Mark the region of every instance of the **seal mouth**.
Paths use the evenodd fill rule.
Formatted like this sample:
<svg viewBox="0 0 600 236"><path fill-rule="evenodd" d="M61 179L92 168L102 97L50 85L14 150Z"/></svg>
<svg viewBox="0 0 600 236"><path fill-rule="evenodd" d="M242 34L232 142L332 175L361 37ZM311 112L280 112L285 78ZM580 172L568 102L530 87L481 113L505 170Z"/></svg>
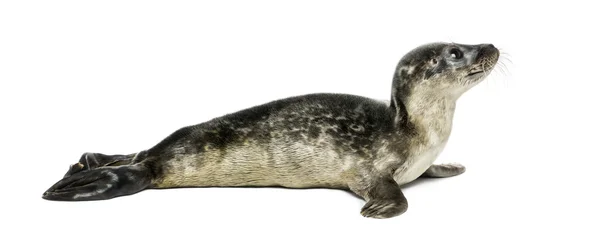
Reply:
<svg viewBox="0 0 600 236"><path fill-rule="evenodd" d="M487 75L492 71L499 58L499 50L489 43L488 45L483 46L478 54L477 59L476 66L472 67L467 75L468 77L483 74Z"/></svg>
<svg viewBox="0 0 600 236"><path fill-rule="evenodd" d="M471 76L476 75L482 73L484 73L484 70L480 70L472 72L471 71L468 75L467 73L467 76Z"/></svg>

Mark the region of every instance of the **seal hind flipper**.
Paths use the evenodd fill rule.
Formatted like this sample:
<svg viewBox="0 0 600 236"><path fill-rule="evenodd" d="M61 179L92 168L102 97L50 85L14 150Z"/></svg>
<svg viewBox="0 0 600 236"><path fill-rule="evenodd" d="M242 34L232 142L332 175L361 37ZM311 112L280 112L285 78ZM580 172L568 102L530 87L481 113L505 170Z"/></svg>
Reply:
<svg viewBox="0 0 600 236"><path fill-rule="evenodd" d="M408 207L408 203L401 190L399 185L391 178L385 178L377 182L368 190L366 192L363 197L368 202L362 207L361 213L364 217L377 218L390 218L404 213ZM362 194L358 193L356 194L360 195Z"/></svg>
<svg viewBox="0 0 600 236"><path fill-rule="evenodd" d="M108 155L97 153L84 153L78 162L70 166L69 170L67 172L64 176L64 178L68 177L76 173L81 171L95 169L99 167L106 166L115 166L127 164L131 163L132 159L134 158L135 154L125 155Z"/></svg>
<svg viewBox="0 0 600 236"><path fill-rule="evenodd" d="M108 199L120 196L136 193L146 188L150 185L150 171L142 163L134 165L100 167L95 169L87 170L78 172L59 181L46 191L42 197L49 200L73 201L94 200L99 200Z"/></svg>
<svg viewBox="0 0 600 236"><path fill-rule="evenodd" d="M459 175L465 172L466 168L462 165L457 163L450 163L448 164L444 164L432 165L420 176L422 177L439 178L443 178L455 176Z"/></svg>

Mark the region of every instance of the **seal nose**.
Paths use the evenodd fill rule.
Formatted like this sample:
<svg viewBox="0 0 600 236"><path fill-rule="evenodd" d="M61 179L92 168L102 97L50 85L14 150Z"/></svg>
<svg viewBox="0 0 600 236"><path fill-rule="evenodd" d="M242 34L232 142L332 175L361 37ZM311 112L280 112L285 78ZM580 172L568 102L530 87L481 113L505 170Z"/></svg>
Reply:
<svg viewBox="0 0 600 236"><path fill-rule="evenodd" d="M491 49L495 49L495 46L492 44L482 44L481 47L481 49L489 49L487 50Z"/></svg>
<svg viewBox="0 0 600 236"><path fill-rule="evenodd" d="M481 44L479 48L479 52L477 58L477 60L482 60L483 58L490 57L495 57L497 58L499 54L499 52L497 48L495 48L493 44Z"/></svg>

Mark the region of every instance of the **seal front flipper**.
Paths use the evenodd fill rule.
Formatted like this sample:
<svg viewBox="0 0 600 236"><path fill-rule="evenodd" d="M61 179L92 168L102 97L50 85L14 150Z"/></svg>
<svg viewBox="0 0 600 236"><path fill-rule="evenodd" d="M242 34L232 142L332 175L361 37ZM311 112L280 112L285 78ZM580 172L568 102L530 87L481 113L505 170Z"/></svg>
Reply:
<svg viewBox="0 0 600 236"><path fill-rule="evenodd" d="M84 153L78 162L70 166L69 170L67 172L64 176L65 178L70 176L80 171L89 170L104 166L115 166L129 164L136 155L137 154L123 155L107 155L99 153Z"/></svg>
<svg viewBox="0 0 600 236"><path fill-rule="evenodd" d="M447 164L431 165L420 177L441 178L450 177L462 174L466 171L466 169L463 165L455 163L449 163L451 164Z"/></svg>
<svg viewBox="0 0 600 236"><path fill-rule="evenodd" d="M115 166L108 166L90 170L78 172L59 181L46 191L42 197L48 200L74 201L93 200L99 200L108 199L120 196L136 193L148 187L151 181L150 170L141 163L135 165Z"/></svg>
<svg viewBox="0 0 600 236"><path fill-rule="evenodd" d="M408 209L408 204L398 184L392 178L386 178L375 182L372 187L362 194L357 192L357 194L362 196L368 202L362 207L361 214L366 217L377 218L390 218L404 213Z"/></svg>

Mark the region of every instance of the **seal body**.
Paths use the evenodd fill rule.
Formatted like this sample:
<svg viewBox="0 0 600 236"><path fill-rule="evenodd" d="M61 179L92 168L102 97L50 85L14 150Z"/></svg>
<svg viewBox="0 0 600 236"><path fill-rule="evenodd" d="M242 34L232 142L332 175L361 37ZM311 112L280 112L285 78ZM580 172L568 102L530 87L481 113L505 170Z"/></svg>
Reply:
<svg viewBox="0 0 600 236"><path fill-rule="evenodd" d="M153 181L153 186L160 188L176 186L281 186L295 188L322 187L347 188L352 179L362 178L356 175L364 168L370 168L377 157L377 151L393 142L391 137L402 136L393 131L393 112L384 104L373 100L351 95L331 94L315 94L281 100L215 119L206 123L181 129L173 137L169 137L155 148L149 150L147 155L161 158L155 162L161 164L155 168L162 174ZM393 152L402 151L395 147Z"/></svg>
<svg viewBox="0 0 600 236"><path fill-rule="evenodd" d="M408 205L399 187L421 176L436 177L448 177L463 173L465 168L459 164L432 165L445 146L450 134L456 101L460 95L483 79L495 65L499 52L491 45L467 45L436 43L422 46L408 53L400 62L394 74L390 104L359 96L339 94L314 94L283 99L220 117L201 124L185 127L175 132L152 148L131 155L106 155L95 153L85 153L77 164L72 165L64 178L44 193L43 198L54 200L97 200L130 194L149 188L228 186L280 186L292 188L307 188L322 187L350 190L368 201L361 212L366 217L384 218L398 215L406 211Z"/></svg>

